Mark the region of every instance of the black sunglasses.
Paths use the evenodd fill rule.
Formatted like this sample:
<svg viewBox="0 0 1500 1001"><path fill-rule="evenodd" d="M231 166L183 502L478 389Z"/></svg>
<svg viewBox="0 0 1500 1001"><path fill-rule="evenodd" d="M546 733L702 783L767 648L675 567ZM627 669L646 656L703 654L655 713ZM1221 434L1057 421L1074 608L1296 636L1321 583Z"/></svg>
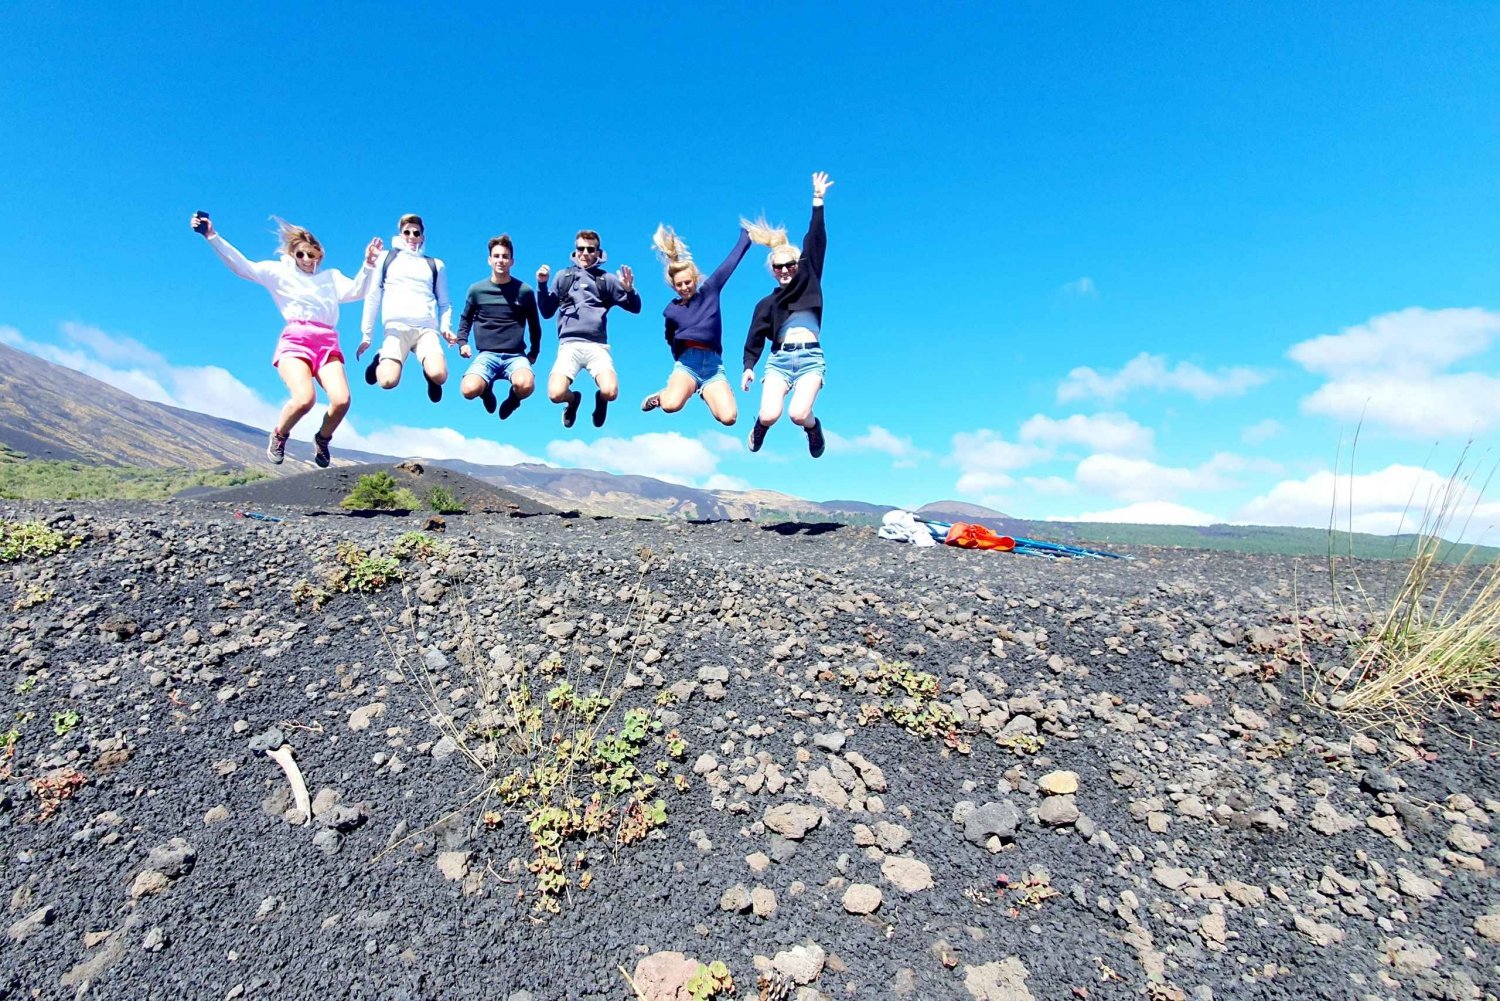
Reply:
<svg viewBox="0 0 1500 1001"><path fill-rule="evenodd" d="M773 263L772 266L773 270L779 271L786 270L795 270L798 266L798 261L790 261L786 262Z"/></svg>
<svg viewBox="0 0 1500 1001"><path fill-rule="evenodd" d="M596 246L575 246L575 251L579 253L597 253L600 251L600 247Z"/></svg>
<svg viewBox="0 0 1500 1001"><path fill-rule="evenodd" d="M423 234L421 230L411 229L402 229L402 235L409 236L421 237Z"/></svg>
<svg viewBox="0 0 1500 1001"><path fill-rule="evenodd" d="M321 254L299 250L294 252L297 259L304 259L317 260L321 258Z"/></svg>

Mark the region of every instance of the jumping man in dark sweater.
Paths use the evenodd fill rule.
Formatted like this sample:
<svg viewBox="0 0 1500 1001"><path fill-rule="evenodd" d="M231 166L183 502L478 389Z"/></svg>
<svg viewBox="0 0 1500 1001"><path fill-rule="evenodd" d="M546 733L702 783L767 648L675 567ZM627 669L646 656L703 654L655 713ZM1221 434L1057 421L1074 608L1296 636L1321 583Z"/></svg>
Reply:
<svg viewBox="0 0 1500 1001"><path fill-rule="evenodd" d="M507 419L535 389L533 367L539 355L541 334L536 298L532 288L511 275L513 244L507 233L489 240L490 277L475 283L469 288L454 343L460 345L460 355L466 359L471 355L468 339L471 328L479 352L464 375L460 389L465 399L480 398L488 412L495 412L497 404L493 386L497 379L506 379L511 389L499 408L499 419ZM529 334L529 347L523 351L523 326Z"/></svg>
<svg viewBox="0 0 1500 1001"><path fill-rule="evenodd" d="M539 308L544 318L558 317L558 357L549 376L548 395L553 402L564 404L563 427L573 426L582 396L570 386L580 370L586 369L597 385L592 421L595 427L603 427L609 402L618 397L618 381L609 350L607 334L607 311L617 305L631 313L640 313L641 299L633 284L633 273L628 265L622 267L617 278L600 267L605 259L597 232L580 229L575 238L574 265L561 271L549 289L550 266L544 264L537 272Z"/></svg>
<svg viewBox="0 0 1500 1001"><path fill-rule="evenodd" d="M767 430L781 417L785 397L791 392L790 419L805 430L811 457L821 457L826 445L820 421L813 415L813 407L824 382L826 366L820 341L823 304L821 284L826 246L823 203L826 192L833 184L824 171L812 174L813 195L811 220L801 251L788 243L785 229L760 222L744 224L752 240L771 248L767 262L779 287L756 304L743 355L742 390L748 391L755 379L754 368L768 343L770 348L758 417L750 432L747 445L752 453L760 450Z"/></svg>

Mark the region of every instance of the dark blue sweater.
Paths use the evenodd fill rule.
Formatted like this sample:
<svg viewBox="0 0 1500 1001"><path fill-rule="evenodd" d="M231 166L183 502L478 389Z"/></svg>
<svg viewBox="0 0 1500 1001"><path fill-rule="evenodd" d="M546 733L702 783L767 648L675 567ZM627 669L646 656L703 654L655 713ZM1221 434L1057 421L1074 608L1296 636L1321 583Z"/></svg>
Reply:
<svg viewBox="0 0 1500 1001"><path fill-rule="evenodd" d="M607 311L616 304L629 313L639 313L642 306L640 295L634 288L626 290L617 278L597 266L587 269L575 265L565 269L552 280L550 287L544 285L536 291L542 318L550 318L556 314L559 340L580 339L597 343L607 343ZM558 289L566 286L566 300L558 295Z"/></svg>
<svg viewBox="0 0 1500 1001"><path fill-rule="evenodd" d="M696 293L685 303L680 297L675 299L664 309L665 327L665 338L671 348L674 359L680 356L690 343L704 345L714 352L722 354L722 321L720 303L722 289L749 249L751 242L746 230L741 229L738 240L730 253L717 269L703 281Z"/></svg>
<svg viewBox="0 0 1500 1001"><path fill-rule="evenodd" d="M826 250L826 235L823 205L813 206L809 230L804 238L798 269L790 281L762 299L755 307L743 354L744 369L753 369L760 358L768 340L775 351L780 349L781 329L792 312L812 311L821 324L823 303L821 291L821 278Z"/></svg>

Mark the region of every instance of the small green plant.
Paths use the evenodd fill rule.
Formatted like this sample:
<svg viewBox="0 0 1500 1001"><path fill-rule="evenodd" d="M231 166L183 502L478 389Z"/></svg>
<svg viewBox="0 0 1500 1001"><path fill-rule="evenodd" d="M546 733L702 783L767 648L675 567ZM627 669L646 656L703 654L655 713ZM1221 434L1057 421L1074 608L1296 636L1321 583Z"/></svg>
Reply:
<svg viewBox="0 0 1500 1001"><path fill-rule="evenodd" d="M330 591L305 579L300 579L292 588L291 597L295 605L299 607L304 603L309 603L314 610L320 610L332 595Z"/></svg>
<svg viewBox="0 0 1500 1001"><path fill-rule="evenodd" d="M428 508L440 514L451 514L464 513L466 509L464 505L448 487L441 485L434 485L426 494L426 503Z"/></svg>
<svg viewBox="0 0 1500 1001"><path fill-rule="evenodd" d="M59 736L65 736L77 726L81 718L79 714L73 710L54 712L52 719L53 731Z"/></svg>
<svg viewBox="0 0 1500 1001"><path fill-rule="evenodd" d="M677 696L671 689L664 689L658 692L654 699L654 703L659 707L667 707L673 705L677 702Z"/></svg>
<svg viewBox="0 0 1500 1001"><path fill-rule="evenodd" d="M40 521L28 521L18 522L0 521L0 564L34 558L44 558L55 554L70 544L62 533L49 528ZM76 546L79 540L75 539L71 545Z"/></svg>
<svg viewBox="0 0 1500 1001"><path fill-rule="evenodd" d="M30 675L20 682L16 689L17 694L23 695L28 694L35 689L38 683L38 678L34 675Z"/></svg>
<svg viewBox="0 0 1500 1001"><path fill-rule="evenodd" d="M20 611L44 604L54 596L52 591L32 583L27 583L22 592L13 602L13 611Z"/></svg>
<svg viewBox="0 0 1500 1001"><path fill-rule="evenodd" d="M340 502L342 507L353 509L373 510L415 510L421 505L410 489L400 486L393 474L386 470L360 476L352 491Z"/></svg>
<svg viewBox="0 0 1500 1001"><path fill-rule="evenodd" d="M1008 734L1002 734L995 739L998 746L1018 754L1034 755L1040 752L1045 745L1045 739L1041 735L1018 732Z"/></svg>
<svg viewBox="0 0 1500 1001"><path fill-rule="evenodd" d="M399 537L391 549L391 554L398 559L416 559L425 560L440 556L445 556L450 551L448 546L421 532L414 531L405 533Z"/></svg>
<svg viewBox="0 0 1500 1001"><path fill-rule="evenodd" d="M973 749L963 733L956 713L937 699L941 693L941 684L935 675L914 669L905 662L881 662L865 671L862 677L871 692L889 699L881 704L864 704L859 707L857 717L858 725L869 726L885 718L920 738L939 738L949 748L966 755ZM847 668L837 675L841 686L852 687L861 679L858 675L851 679Z"/></svg>
<svg viewBox="0 0 1500 1001"><path fill-rule="evenodd" d="M716 960L707 965L699 964L696 972L687 982L685 986L692 1001L709 1001L723 994L733 994L735 990L734 983L726 964Z"/></svg>
<svg viewBox="0 0 1500 1001"><path fill-rule="evenodd" d="M12 754L16 745L22 737L22 732L18 729L13 727L8 731L0 734L0 753L8 757Z"/></svg>

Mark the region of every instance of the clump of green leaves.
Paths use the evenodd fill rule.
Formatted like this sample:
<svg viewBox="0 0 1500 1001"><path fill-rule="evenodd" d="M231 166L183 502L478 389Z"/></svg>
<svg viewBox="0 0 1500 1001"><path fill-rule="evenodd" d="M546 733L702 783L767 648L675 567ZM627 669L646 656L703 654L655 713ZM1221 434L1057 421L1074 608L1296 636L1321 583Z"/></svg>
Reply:
<svg viewBox="0 0 1500 1001"><path fill-rule="evenodd" d="M421 504L410 489L400 486L394 475L385 469L373 473L362 475L351 492L340 502L342 507L351 509L376 510L416 510Z"/></svg>
<svg viewBox="0 0 1500 1001"><path fill-rule="evenodd" d="M948 747L962 754L970 753L971 747L953 710L939 700L941 686L936 675L914 669L908 663L882 661L858 674L846 668L837 675L840 685L852 688L862 679L871 692L886 699L883 703L862 705L857 713L860 725L871 725L885 718L922 739L939 738Z"/></svg>
<svg viewBox="0 0 1500 1001"><path fill-rule="evenodd" d="M355 592L371 594L402 578L401 559L447 551L420 533L407 533L393 546L391 555L383 555L375 551L368 551L348 540L340 541L336 546L332 562L320 567L318 583L304 579L295 583L290 592L295 605L310 603L315 610L320 608L335 594Z"/></svg>
<svg viewBox="0 0 1500 1001"><path fill-rule="evenodd" d="M428 508L441 514L454 514L466 512L466 507L448 487L439 484L430 488L425 499Z"/></svg>
<svg viewBox="0 0 1500 1001"><path fill-rule="evenodd" d="M51 590L40 586L34 583L27 583L20 594L15 598L12 604L13 611L21 611L44 604L55 596Z"/></svg>
<svg viewBox="0 0 1500 1001"><path fill-rule="evenodd" d="M425 560L447 555L450 547L421 532L414 531L405 533L398 538L391 550L392 555L399 559L418 559Z"/></svg>
<svg viewBox="0 0 1500 1001"><path fill-rule="evenodd" d="M732 977L725 963L716 960L708 964L699 964L696 972L688 981L685 986L692 1001L709 1001L722 995L734 994L735 989Z"/></svg>
<svg viewBox="0 0 1500 1001"><path fill-rule="evenodd" d="M1002 733L995 739L998 746L1018 754L1034 755L1040 752L1045 745L1045 738L1039 735L1017 731L1009 734Z"/></svg>
<svg viewBox="0 0 1500 1001"><path fill-rule="evenodd" d="M66 710L53 713L52 722L54 732L59 736L64 736L71 732L77 726L81 719L80 714L73 710Z"/></svg>
<svg viewBox="0 0 1500 1001"><path fill-rule="evenodd" d="M25 559L44 558L55 554L70 544L63 534L48 527L40 521L32 520L18 522L0 521L0 563L14 562ZM76 546L79 540L74 539L70 545Z"/></svg>

